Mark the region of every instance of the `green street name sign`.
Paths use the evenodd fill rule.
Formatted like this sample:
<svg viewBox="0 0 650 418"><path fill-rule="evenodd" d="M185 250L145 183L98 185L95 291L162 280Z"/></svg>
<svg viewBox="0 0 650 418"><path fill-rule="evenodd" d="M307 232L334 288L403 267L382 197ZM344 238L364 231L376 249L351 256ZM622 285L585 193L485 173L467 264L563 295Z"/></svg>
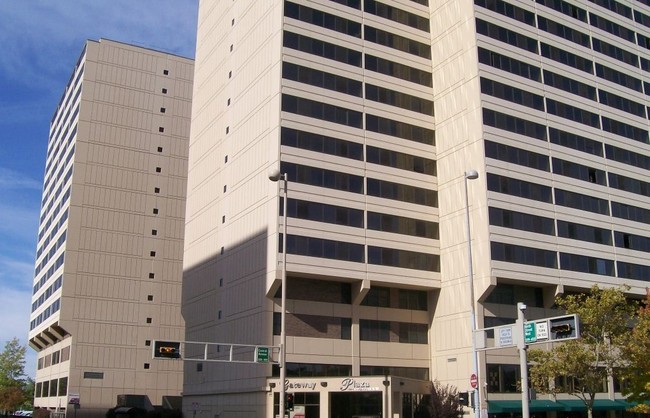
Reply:
<svg viewBox="0 0 650 418"><path fill-rule="evenodd" d="M524 325L524 342L527 343L532 343L536 341L537 340L536 329L536 324L533 322L526 322Z"/></svg>
<svg viewBox="0 0 650 418"><path fill-rule="evenodd" d="M268 363L269 361L269 355L270 351L268 347L256 347L255 357L255 361L259 363Z"/></svg>

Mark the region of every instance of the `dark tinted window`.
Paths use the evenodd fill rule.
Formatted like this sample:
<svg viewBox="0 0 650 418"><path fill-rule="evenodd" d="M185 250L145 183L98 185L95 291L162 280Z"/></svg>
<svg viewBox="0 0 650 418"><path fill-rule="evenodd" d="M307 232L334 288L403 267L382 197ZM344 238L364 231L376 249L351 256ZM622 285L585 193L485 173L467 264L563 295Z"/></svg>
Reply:
<svg viewBox="0 0 650 418"><path fill-rule="evenodd" d="M369 114L366 114L366 129L370 131L401 138L429 145L435 145L435 131L433 130L414 125L385 118Z"/></svg>
<svg viewBox="0 0 650 418"><path fill-rule="evenodd" d="M550 235L555 235L555 228L553 219L505 209L490 207L489 210L489 221L490 225L497 226Z"/></svg>
<svg viewBox="0 0 650 418"><path fill-rule="evenodd" d="M541 82L541 72L539 67L529 64L489 50L484 48L478 47L479 62L526 78L531 80Z"/></svg>
<svg viewBox="0 0 650 418"><path fill-rule="evenodd" d="M398 35L375 28L369 26L365 26L364 39L368 41L389 47L424 58L431 59L431 49L429 45Z"/></svg>
<svg viewBox="0 0 650 418"><path fill-rule="evenodd" d="M511 178L490 173L488 173L487 180L488 190L506 194L548 203L552 203L551 194L551 188L549 187L521 180Z"/></svg>
<svg viewBox="0 0 650 418"><path fill-rule="evenodd" d="M586 34L559 23L553 20L547 19L541 16L538 16L538 28L542 30L588 48L590 47L590 37Z"/></svg>
<svg viewBox="0 0 650 418"><path fill-rule="evenodd" d="M433 116L434 112L433 101L382 87L369 84L365 84L366 99L386 104L408 110Z"/></svg>
<svg viewBox="0 0 650 418"><path fill-rule="evenodd" d="M602 118L603 122L603 130L612 133L637 141L645 143L649 143L648 138L648 131L607 117L603 116Z"/></svg>
<svg viewBox="0 0 650 418"><path fill-rule="evenodd" d="M602 143L579 135L567 132L554 128L549 128L549 138L550 142L556 144L594 155L601 156L603 155Z"/></svg>
<svg viewBox="0 0 650 418"><path fill-rule="evenodd" d="M361 244L356 244L338 241L322 239L311 237L292 235L287 235L287 253L290 254L302 255L321 258L333 259L364 263L364 246Z"/></svg>
<svg viewBox="0 0 650 418"><path fill-rule="evenodd" d="M287 112L335 123L357 128L362 128L362 113L354 110L299 97L283 94L282 99L282 110Z"/></svg>
<svg viewBox="0 0 650 418"><path fill-rule="evenodd" d="M568 238L577 240L590 242L607 245L612 245L611 230L606 229L558 220L557 227L559 237Z"/></svg>
<svg viewBox="0 0 650 418"><path fill-rule="evenodd" d="M625 248L633 250L646 252L650 252L650 237L646 237L638 235L616 231L614 234L614 240L617 247Z"/></svg>
<svg viewBox="0 0 650 418"><path fill-rule="evenodd" d="M394 233L421 237L435 239L439 239L439 228L438 223L416 219L373 212L368 212L367 217L368 229Z"/></svg>
<svg viewBox="0 0 650 418"><path fill-rule="evenodd" d="M611 260L566 253L560 253L560 265L562 270L567 270L609 276L614 276L614 262Z"/></svg>
<svg viewBox="0 0 650 418"><path fill-rule="evenodd" d="M281 167L282 172L287 173L290 180L299 183L357 193L363 193L363 177L345 173L308 166L282 162Z"/></svg>
<svg viewBox="0 0 650 418"><path fill-rule="evenodd" d="M556 252L534 248L509 244L495 242L491 242L491 260L508 262L550 268L557 268L557 263Z"/></svg>
<svg viewBox="0 0 650 418"><path fill-rule="evenodd" d="M589 60L560 48L543 43L542 42L541 47L542 56L548 58L566 65L591 74L593 73L593 62Z"/></svg>
<svg viewBox="0 0 650 418"><path fill-rule="evenodd" d="M559 189L555 189L555 203L558 205L605 215L609 215L609 206L607 200L573 192L571 192Z"/></svg>
<svg viewBox="0 0 650 418"><path fill-rule="evenodd" d="M508 44L512 46L532 52L537 53L537 40L491 23L477 18L476 23L477 32L481 34Z"/></svg>
<svg viewBox="0 0 650 418"><path fill-rule="evenodd" d="M356 143L318 134L289 128L282 127L281 134L281 143L284 145L327 154L358 160L363 160L363 145Z"/></svg>
<svg viewBox="0 0 650 418"><path fill-rule="evenodd" d="M618 273L618 277L644 281L650 281L650 266L646 265L642 265L629 263L618 261L617 264Z"/></svg>
<svg viewBox="0 0 650 418"><path fill-rule="evenodd" d="M318 87L323 88L358 97L362 97L362 82L310 68L286 62L283 61L282 78L296 81Z"/></svg>
<svg viewBox="0 0 650 418"><path fill-rule="evenodd" d="M284 12L285 16L342 33L359 38L361 37L361 24L350 20L315 9L306 6L300 5L287 1L284 2Z"/></svg>
<svg viewBox="0 0 650 418"><path fill-rule="evenodd" d="M422 253L411 251L386 248L372 246L368 246L368 263L371 264L411 269L438 272L440 271L440 265L439 254Z"/></svg>
<svg viewBox="0 0 650 418"><path fill-rule="evenodd" d="M565 176L602 185L606 185L605 171L591 167L556 158L553 158L553 172Z"/></svg>
<svg viewBox="0 0 650 418"><path fill-rule="evenodd" d="M549 171L549 161L548 156L536 153L518 148L486 140L485 143L485 151L486 157L495 159L544 171Z"/></svg>
<svg viewBox="0 0 650 418"><path fill-rule="evenodd" d="M363 228L363 210L361 210L309 201L289 199L287 207L288 216L290 217L342 225Z"/></svg>
<svg viewBox="0 0 650 418"><path fill-rule="evenodd" d="M402 201L422 205L434 207L438 207L437 195L437 191L391 182L369 178L367 180L367 194L371 196Z"/></svg>
<svg viewBox="0 0 650 418"><path fill-rule="evenodd" d="M610 187L629 192L646 196L650 196L650 183L640 180L616 174L612 172L608 173Z"/></svg>
<svg viewBox="0 0 650 418"><path fill-rule="evenodd" d="M370 146L366 146L366 162L393 167L405 170L431 175L436 175L436 162L433 160L399 152Z"/></svg>
<svg viewBox="0 0 650 418"><path fill-rule="evenodd" d="M432 86L432 74L429 72L417 69L406 65L370 55L365 55L365 68L368 70L391 76L430 87Z"/></svg>
<svg viewBox="0 0 650 418"><path fill-rule="evenodd" d="M502 99L538 110L543 111L544 109L544 101L542 96L505 84L481 77L481 91L482 93Z"/></svg>
<svg viewBox="0 0 650 418"><path fill-rule="evenodd" d="M296 34L291 32L285 31L283 37L283 46L289 48L297 50L318 56L358 67L362 67L362 56L361 52L350 49L302 35Z"/></svg>
<svg viewBox="0 0 650 418"><path fill-rule="evenodd" d="M483 110L483 122L485 125L512 132L541 140L546 140L546 128L544 125L533 122L489 109L485 108Z"/></svg>
<svg viewBox="0 0 650 418"><path fill-rule="evenodd" d="M429 19L420 16L392 6L372 0L364 0L364 11L417 29L424 31L429 32Z"/></svg>

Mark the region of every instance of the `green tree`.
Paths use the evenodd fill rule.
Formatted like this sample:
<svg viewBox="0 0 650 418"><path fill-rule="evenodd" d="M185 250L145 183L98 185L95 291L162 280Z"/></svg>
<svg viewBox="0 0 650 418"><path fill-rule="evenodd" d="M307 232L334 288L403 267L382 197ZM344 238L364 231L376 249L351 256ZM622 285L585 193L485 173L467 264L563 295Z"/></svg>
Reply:
<svg viewBox="0 0 650 418"><path fill-rule="evenodd" d="M639 403L634 409L635 412L646 413L650 413L650 406L643 403L650 401L650 289L647 289L647 294L644 305L639 308L637 319L630 337L623 341L623 353L628 365L624 371L625 384L623 388L623 394L628 396L628 400Z"/></svg>
<svg viewBox="0 0 650 418"><path fill-rule="evenodd" d="M537 391L555 394L565 392L582 400L588 413L588 418L592 417L595 394L603 391L607 377L614 374L614 370L624 369L626 365L622 351L622 343L630 334L629 327L638 305L627 299L624 292L628 288L613 288L601 289L596 285L586 293L556 297L556 304L570 314L577 314L580 320L580 338L555 344L551 350L547 351L535 349L529 351L531 383ZM561 384L561 379L565 379L565 384Z"/></svg>
<svg viewBox="0 0 650 418"><path fill-rule="evenodd" d="M430 394L424 397L421 402L417 406L414 415L417 418L457 418L463 416L463 411L462 406L459 402L458 393L455 387L448 385L443 385L435 380L432 384Z"/></svg>
<svg viewBox="0 0 650 418"><path fill-rule="evenodd" d="M12 340L7 342L4 349L0 354L0 410L9 411L13 411L25 401L25 395L24 390L26 382L26 378L24 373L26 346L21 346L17 338L13 338Z"/></svg>

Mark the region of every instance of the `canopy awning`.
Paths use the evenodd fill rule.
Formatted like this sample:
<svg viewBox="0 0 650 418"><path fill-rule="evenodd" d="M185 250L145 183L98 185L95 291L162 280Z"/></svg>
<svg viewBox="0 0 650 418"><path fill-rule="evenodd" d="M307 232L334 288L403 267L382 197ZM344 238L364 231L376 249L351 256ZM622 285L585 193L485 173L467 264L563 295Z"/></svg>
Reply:
<svg viewBox="0 0 650 418"><path fill-rule="evenodd" d="M543 400L533 400L529 401L529 410L532 412L555 411L586 411L586 407L583 401L577 399L573 400L563 400L559 401ZM492 400L488 402L488 413L516 413L522 411L520 400ZM599 411L610 410L625 410L633 405L623 400L598 399L594 401L593 410Z"/></svg>

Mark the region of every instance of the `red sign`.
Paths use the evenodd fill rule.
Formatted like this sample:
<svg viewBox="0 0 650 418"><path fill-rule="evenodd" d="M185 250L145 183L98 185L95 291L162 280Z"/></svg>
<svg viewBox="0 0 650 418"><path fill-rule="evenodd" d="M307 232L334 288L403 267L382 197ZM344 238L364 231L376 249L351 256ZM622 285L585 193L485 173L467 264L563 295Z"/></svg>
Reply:
<svg viewBox="0 0 650 418"><path fill-rule="evenodd" d="M472 374L470 378L470 383L472 388L476 389L478 385L478 378L476 374Z"/></svg>

